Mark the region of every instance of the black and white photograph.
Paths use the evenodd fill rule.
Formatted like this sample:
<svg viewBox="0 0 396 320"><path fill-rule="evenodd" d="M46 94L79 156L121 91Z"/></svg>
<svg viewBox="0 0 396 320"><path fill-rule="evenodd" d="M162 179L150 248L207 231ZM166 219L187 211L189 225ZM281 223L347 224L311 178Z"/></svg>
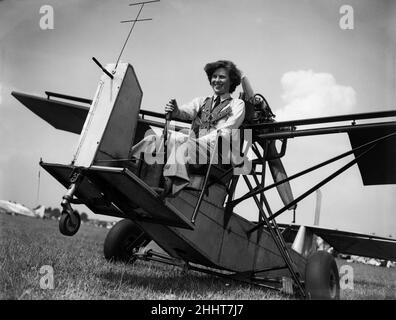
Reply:
<svg viewBox="0 0 396 320"><path fill-rule="evenodd" d="M0 0L0 300L106 300L151 301L144 311L148 316L203 317L226 315L237 319L247 315L252 302L279 300L396 300L396 1L388 0L150 0L66 0Z"/></svg>

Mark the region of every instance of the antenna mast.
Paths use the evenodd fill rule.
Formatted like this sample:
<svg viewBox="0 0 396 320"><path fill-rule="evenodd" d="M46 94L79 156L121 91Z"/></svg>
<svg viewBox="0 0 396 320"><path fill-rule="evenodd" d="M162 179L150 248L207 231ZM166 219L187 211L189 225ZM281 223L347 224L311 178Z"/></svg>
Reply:
<svg viewBox="0 0 396 320"><path fill-rule="evenodd" d="M114 69L116 69L118 65L119 61L127 43L133 30L136 23L136 22L152 20L153 19L138 19L143 8L145 4L156 2L158 2L161 0L153 0L149 1L145 1L136 3L129 4L129 6L141 5L140 9L135 19L131 20L125 20L120 22L122 23L133 22L133 23L126 39L119 55Z"/></svg>

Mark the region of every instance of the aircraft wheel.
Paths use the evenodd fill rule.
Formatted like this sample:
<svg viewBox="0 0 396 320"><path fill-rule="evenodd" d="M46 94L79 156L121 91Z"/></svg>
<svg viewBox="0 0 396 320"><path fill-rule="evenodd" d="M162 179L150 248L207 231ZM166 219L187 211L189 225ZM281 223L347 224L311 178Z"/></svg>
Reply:
<svg viewBox="0 0 396 320"><path fill-rule="evenodd" d="M132 263L137 259L132 255L137 252L139 248L148 243L150 239L146 233L137 225L132 221L128 219L123 219L115 224L109 232L106 237L104 244L104 255L107 260L128 262Z"/></svg>
<svg viewBox="0 0 396 320"><path fill-rule="evenodd" d="M336 300L340 299L340 295L339 272L334 257L325 251L317 251L308 258L305 274L305 288L308 299L321 300Z"/></svg>
<svg viewBox="0 0 396 320"><path fill-rule="evenodd" d="M77 233L80 227L81 223L81 218L79 214L74 212L70 213L66 212L62 212L61 217L59 221L59 229L61 233L62 234L66 236L72 236Z"/></svg>

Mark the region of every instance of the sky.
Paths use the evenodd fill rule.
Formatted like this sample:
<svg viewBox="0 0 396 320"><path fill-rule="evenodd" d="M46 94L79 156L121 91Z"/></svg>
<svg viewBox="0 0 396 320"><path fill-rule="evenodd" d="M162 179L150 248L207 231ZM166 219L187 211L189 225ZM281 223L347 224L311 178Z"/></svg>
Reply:
<svg viewBox="0 0 396 320"><path fill-rule="evenodd" d="M154 19L136 25L121 59L133 65L143 91L142 108L161 112L169 98L176 98L179 103L212 93L203 69L205 63L221 59L233 60L249 79L255 90L265 96L278 120L295 119L384 110L394 110L396 106L396 2L389 0L352 0L346 1L304 0L218 0L214 1L162 0L145 6L140 17ZM38 165L40 158L47 162L70 163L78 141L78 135L56 130L32 113L11 96L12 90L43 96L46 90L92 99L102 72L90 59L94 56L103 64L115 62L128 33L130 25L118 22L136 17L139 6L127 6L134 1L76 0L62 1L14 0L1 0L0 5L0 120L0 199L16 201L31 207L41 204L59 208L65 189ZM396 237L395 186L363 186L358 168L354 166L321 189L322 197L320 225L326 227ZM289 139L287 154L282 160L288 173L292 174L350 149L350 145L346 134ZM293 193L297 196L351 159L350 157L332 166L292 182ZM314 194L299 204L297 211L297 223L313 224L316 198ZM339 24L345 14L339 10L346 3L353 9L353 29L342 29ZM53 29L42 29L39 24L45 14L39 9L46 5L53 7ZM257 217L257 210L252 202L246 202L237 208L239 214L249 218ZM281 206L276 194L269 193L274 211ZM278 221L291 222L291 213L286 213ZM241 184L237 193L243 193L245 189ZM87 211L84 207L76 206L79 211ZM238 87L235 96L243 89Z"/></svg>

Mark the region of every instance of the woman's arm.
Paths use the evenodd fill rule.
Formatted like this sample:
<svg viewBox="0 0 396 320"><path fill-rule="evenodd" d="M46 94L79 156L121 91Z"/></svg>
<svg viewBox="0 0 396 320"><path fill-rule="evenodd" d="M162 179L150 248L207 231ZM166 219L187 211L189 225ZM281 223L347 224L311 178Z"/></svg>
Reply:
<svg viewBox="0 0 396 320"><path fill-rule="evenodd" d="M172 118L176 119L185 120L193 120L198 112L201 105L205 99L205 97L199 97L194 99L188 103L184 104L179 107L177 104L176 100L172 99L174 100L169 101L165 108L165 112L172 112Z"/></svg>

